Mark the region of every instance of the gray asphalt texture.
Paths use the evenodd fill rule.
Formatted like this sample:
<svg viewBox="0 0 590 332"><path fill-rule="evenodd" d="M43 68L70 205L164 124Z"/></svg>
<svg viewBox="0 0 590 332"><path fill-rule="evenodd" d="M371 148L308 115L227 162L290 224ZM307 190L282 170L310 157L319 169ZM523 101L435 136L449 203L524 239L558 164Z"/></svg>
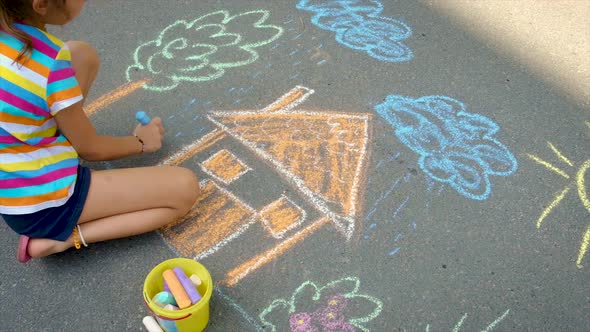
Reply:
<svg viewBox="0 0 590 332"><path fill-rule="evenodd" d="M285 33L275 43L259 48L260 59L249 65L230 69L219 79L197 83L184 82L168 93L138 90L90 118L101 134L128 135L135 125L134 114L139 108L163 118L168 131L164 148L156 154L110 163L91 164L95 169L152 165L203 135L211 126L202 115L211 110L260 109L299 84L316 90L301 108L374 114L364 207L353 242L347 242L330 227L324 227L232 287L219 284L211 300L211 317L207 331L251 331L270 330L258 317L275 299L288 299L304 281L312 281L319 287L348 276L360 279L359 293L381 300L383 307L378 316L363 325L370 331L450 331L459 326L460 331L481 331L508 311L492 331L590 331L590 253L579 269L575 263L590 218L577 193L574 174L590 155L590 108L567 99L510 58L502 57L456 25L415 1L385 1L382 16L402 20L414 31L405 43L415 54L411 62L383 62L336 42L334 33L311 25L311 13L295 9L296 1L89 1L83 14L70 25L50 30L65 40L78 39L93 43L101 55L102 67L89 101L125 83L125 72L138 45L155 38L164 28L180 18L188 21L222 8L234 14L262 8L270 12L269 22L284 27ZM142 331L141 318L149 313L142 300L143 281L148 272L161 261L178 256L157 233L92 245L88 250L70 251L21 265L15 258L17 235L2 223L0 234L0 296L4 299L0 317L0 331ZM449 186L431 181L418 165L418 155L397 139L391 126L372 109L390 94L417 97L431 95L449 96L466 104L469 112L489 117L501 127L495 136L518 160L518 171L508 176L491 177L491 196L482 201L466 198ZM223 249L203 261L216 281L222 280L227 270L226 262L244 261L256 254L249 246L259 234L247 232ZM255 205L268 188L282 188L275 179L267 182L253 176L237 183L238 189ZM537 230L535 221L566 185L572 189ZM534 154L572 175L568 180L532 161L526 154ZM575 164L566 166L546 144L550 142ZM194 170L201 179L207 177L193 160L183 165ZM320 43L324 52L320 59L311 56ZM247 93L239 94L239 89L252 86ZM393 182L403 180L390 192ZM590 178L586 173L586 192Z"/></svg>

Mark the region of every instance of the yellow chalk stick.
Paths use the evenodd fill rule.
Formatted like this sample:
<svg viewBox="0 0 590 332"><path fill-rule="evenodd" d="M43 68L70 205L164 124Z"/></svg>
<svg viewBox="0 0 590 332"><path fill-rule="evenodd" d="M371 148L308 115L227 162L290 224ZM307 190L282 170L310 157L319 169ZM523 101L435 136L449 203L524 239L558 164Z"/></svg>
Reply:
<svg viewBox="0 0 590 332"><path fill-rule="evenodd" d="M163 277L166 282L178 305L180 309L186 308L192 305L192 303L179 280L171 269L168 269L163 272Z"/></svg>

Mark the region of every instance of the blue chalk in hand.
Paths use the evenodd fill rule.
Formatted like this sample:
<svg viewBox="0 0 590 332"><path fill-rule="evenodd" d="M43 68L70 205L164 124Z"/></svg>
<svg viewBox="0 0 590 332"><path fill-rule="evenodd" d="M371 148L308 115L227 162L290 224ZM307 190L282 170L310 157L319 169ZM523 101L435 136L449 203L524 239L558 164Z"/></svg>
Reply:
<svg viewBox="0 0 590 332"><path fill-rule="evenodd" d="M138 111L135 116L136 120L140 122L144 126L150 123L151 119L144 111Z"/></svg>

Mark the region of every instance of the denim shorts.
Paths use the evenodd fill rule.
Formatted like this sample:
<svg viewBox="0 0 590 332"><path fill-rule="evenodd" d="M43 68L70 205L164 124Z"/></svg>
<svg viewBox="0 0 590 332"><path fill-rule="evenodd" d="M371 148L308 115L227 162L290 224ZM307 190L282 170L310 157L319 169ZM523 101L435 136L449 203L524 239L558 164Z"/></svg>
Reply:
<svg viewBox="0 0 590 332"><path fill-rule="evenodd" d="M30 214L18 215L1 215L10 228L12 228L16 233L34 238L46 238L65 242L72 233L74 228L77 224L84 207L90 186L91 174L90 169L79 165L78 167L76 183L72 196L61 206L44 209Z"/></svg>

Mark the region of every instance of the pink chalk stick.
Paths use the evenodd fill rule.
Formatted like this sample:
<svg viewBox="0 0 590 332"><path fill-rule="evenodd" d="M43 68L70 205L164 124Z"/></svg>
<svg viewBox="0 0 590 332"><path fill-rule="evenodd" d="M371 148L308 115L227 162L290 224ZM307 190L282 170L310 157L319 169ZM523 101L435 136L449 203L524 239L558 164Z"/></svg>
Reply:
<svg viewBox="0 0 590 332"><path fill-rule="evenodd" d="M191 280L188 278L181 268L177 267L173 269L175 275L182 285L185 291L189 297L192 303L193 304L197 303L202 297L195 287Z"/></svg>

